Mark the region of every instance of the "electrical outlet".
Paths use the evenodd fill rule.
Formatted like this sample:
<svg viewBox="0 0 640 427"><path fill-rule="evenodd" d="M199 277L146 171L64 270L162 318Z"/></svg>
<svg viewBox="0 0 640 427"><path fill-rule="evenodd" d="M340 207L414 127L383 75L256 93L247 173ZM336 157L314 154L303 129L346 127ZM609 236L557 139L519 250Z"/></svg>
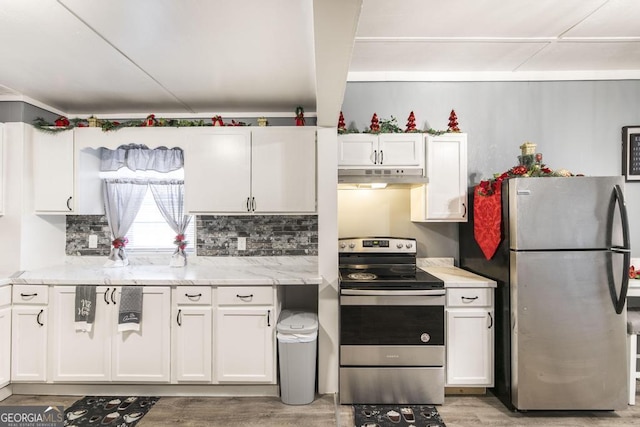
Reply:
<svg viewBox="0 0 640 427"><path fill-rule="evenodd" d="M238 237L237 242L237 247L238 251L245 251L246 249L246 237Z"/></svg>
<svg viewBox="0 0 640 427"><path fill-rule="evenodd" d="M88 246L90 249L94 249L97 248L98 240L98 236L94 234L90 235L89 236L88 242Z"/></svg>

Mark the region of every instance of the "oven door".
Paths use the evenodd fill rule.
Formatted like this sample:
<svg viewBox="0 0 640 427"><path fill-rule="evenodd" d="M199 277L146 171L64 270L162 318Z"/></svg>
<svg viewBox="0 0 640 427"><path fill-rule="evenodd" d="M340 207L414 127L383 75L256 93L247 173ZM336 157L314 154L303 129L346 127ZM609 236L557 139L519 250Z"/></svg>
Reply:
<svg viewBox="0 0 640 427"><path fill-rule="evenodd" d="M445 299L444 290L418 291L420 295L414 295L415 291L407 292L399 291L353 290L341 291L340 302L340 366L443 366L445 357L444 342L444 307ZM363 293L363 295L352 295L355 293Z"/></svg>

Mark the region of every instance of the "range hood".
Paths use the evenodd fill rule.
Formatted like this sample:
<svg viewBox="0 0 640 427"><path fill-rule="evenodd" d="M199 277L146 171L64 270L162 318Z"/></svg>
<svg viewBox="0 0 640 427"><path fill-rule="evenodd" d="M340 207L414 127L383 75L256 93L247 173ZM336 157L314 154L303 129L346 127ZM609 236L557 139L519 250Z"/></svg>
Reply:
<svg viewBox="0 0 640 427"><path fill-rule="evenodd" d="M358 185L365 184L369 185L374 184L384 184L396 186L416 186L425 184L429 181L425 178L423 168L394 169L368 169L338 169L338 184L347 184Z"/></svg>

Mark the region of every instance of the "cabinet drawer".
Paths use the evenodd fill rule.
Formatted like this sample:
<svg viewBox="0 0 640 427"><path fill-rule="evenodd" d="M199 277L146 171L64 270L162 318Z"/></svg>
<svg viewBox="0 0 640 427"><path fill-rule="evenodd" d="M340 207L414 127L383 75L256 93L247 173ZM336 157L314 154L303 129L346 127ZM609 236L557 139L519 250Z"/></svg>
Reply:
<svg viewBox="0 0 640 427"><path fill-rule="evenodd" d="M255 287L248 286L244 287L217 287L217 303L220 305L273 305L273 287L269 286L265 286Z"/></svg>
<svg viewBox="0 0 640 427"><path fill-rule="evenodd" d="M44 285L14 285L13 287L12 298L13 304L48 304L48 286Z"/></svg>
<svg viewBox="0 0 640 427"><path fill-rule="evenodd" d="M212 299L212 289L208 286L188 286L184 287L178 286L174 291L174 302L179 305L211 305Z"/></svg>
<svg viewBox="0 0 640 427"><path fill-rule="evenodd" d="M446 290L446 303L447 307L467 307L492 306L492 288L460 288L458 289L450 288Z"/></svg>
<svg viewBox="0 0 640 427"><path fill-rule="evenodd" d="M0 307L4 306L12 304L11 303L11 288L10 284L5 286L0 286Z"/></svg>

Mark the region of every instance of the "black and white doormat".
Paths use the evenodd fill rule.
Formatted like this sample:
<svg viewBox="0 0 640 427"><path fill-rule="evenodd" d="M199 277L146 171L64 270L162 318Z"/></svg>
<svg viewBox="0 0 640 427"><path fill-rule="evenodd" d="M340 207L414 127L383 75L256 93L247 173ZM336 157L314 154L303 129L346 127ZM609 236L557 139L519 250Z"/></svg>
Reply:
<svg viewBox="0 0 640 427"><path fill-rule="evenodd" d="M411 426L416 427L446 427L436 408L430 405L353 405L355 418L355 427L407 427Z"/></svg>
<svg viewBox="0 0 640 427"><path fill-rule="evenodd" d="M159 397L119 396L86 396L73 404L65 410L65 417L64 426L107 426L130 427L135 426L138 422L151 408L159 399Z"/></svg>

